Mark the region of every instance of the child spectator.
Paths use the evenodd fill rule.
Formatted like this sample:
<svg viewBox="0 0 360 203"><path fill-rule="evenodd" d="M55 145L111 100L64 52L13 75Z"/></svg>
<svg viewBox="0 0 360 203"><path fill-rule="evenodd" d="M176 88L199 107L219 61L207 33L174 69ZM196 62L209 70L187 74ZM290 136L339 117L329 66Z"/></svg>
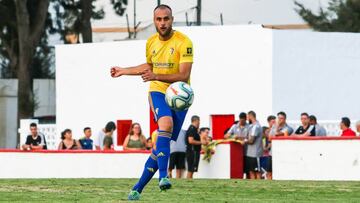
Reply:
<svg viewBox="0 0 360 203"><path fill-rule="evenodd" d="M92 134L91 129L90 127L85 127L83 131L84 131L84 137L80 139L79 140L79 141L81 145L82 149L91 150L93 149L93 140L90 138Z"/></svg>

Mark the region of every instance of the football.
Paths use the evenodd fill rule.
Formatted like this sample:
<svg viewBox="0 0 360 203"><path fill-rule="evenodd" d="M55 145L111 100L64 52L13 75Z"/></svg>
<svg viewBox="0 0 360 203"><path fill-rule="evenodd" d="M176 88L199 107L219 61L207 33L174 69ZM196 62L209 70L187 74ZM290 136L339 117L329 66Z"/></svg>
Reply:
<svg viewBox="0 0 360 203"><path fill-rule="evenodd" d="M192 89L189 84L188 84L184 82L176 82L174 83L173 83L167 88L165 98L167 104L172 110L179 111L187 110L192 104L194 99L194 94Z"/></svg>

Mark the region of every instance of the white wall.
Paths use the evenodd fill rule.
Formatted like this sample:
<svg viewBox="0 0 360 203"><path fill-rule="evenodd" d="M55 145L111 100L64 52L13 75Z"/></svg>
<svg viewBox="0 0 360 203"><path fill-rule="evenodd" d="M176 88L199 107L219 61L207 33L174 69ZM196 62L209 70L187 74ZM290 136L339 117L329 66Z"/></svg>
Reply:
<svg viewBox="0 0 360 203"><path fill-rule="evenodd" d="M273 113L280 111L287 111L289 120L299 120L301 112L307 112L317 115L319 120L336 120L340 121L340 117L348 116L353 120L360 119L359 96L358 90L360 74L360 35L355 33L330 33L287 31L273 31L273 86L272 90L273 94Z"/></svg>
<svg viewBox="0 0 360 203"><path fill-rule="evenodd" d="M74 130L74 136L79 137L84 126L92 126L96 131L105 126L107 120L130 119L141 123L145 133L149 133L149 106L147 100L148 84L143 83L139 77L124 77L116 79L111 78L109 72L111 66L132 66L145 62L145 41L126 41L122 42L85 44L75 45L64 45L56 46L57 110L57 128L59 132L65 128L70 128ZM184 127L190 124L189 117L195 113L201 116L203 126L209 126L209 115L220 113L237 113L241 111L254 110L261 113L260 118L264 120L267 114L271 113L271 100L265 103L262 98L271 98L272 31L263 29L259 26L224 26L222 27L206 27L178 28L192 39L194 46L194 63L191 78L191 83L195 93L195 100L193 105L190 109ZM248 84L255 84L249 89Z"/></svg>
<svg viewBox="0 0 360 203"><path fill-rule="evenodd" d="M84 153L76 153L38 152L0 152L0 162L5 164L0 169L0 179L3 178L139 178L144 168L144 164L149 156L149 153L98 153L94 152ZM194 174L194 178L205 178L230 179L230 144L222 144L217 147L216 153L214 154L210 163L208 163L200 159L199 172ZM158 172L153 176L158 178ZM25 166L32 166L30 167L23 167Z"/></svg>
<svg viewBox="0 0 360 203"><path fill-rule="evenodd" d="M355 180L360 181L360 150L359 152L360 144L360 139L355 140L272 140L273 170L273 178L276 180Z"/></svg>

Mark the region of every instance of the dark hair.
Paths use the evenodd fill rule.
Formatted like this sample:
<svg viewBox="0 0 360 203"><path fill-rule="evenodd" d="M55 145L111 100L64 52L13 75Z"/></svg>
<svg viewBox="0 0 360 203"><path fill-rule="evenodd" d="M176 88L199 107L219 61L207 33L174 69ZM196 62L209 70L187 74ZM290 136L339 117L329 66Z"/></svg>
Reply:
<svg viewBox="0 0 360 203"><path fill-rule="evenodd" d="M311 115L309 116L310 120L312 120L316 122L317 122L317 118L313 115Z"/></svg>
<svg viewBox="0 0 360 203"><path fill-rule="evenodd" d="M265 134L266 130L268 130L270 128L266 126L263 126L262 129L263 134Z"/></svg>
<svg viewBox="0 0 360 203"><path fill-rule="evenodd" d="M245 112L241 112L239 115L239 119L246 119L247 117L247 116Z"/></svg>
<svg viewBox="0 0 360 203"><path fill-rule="evenodd" d="M30 125L30 129L32 127L37 127L37 124L35 123L31 123Z"/></svg>
<svg viewBox="0 0 360 203"><path fill-rule="evenodd" d="M341 117L341 122L347 127L349 128L351 123L350 119L347 117L343 117L342 119Z"/></svg>
<svg viewBox="0 0 360 203"><path fill-rule="evenodd" d="M204 127L200 128L200 133L207 131L205 130L209 130L211 129L207 127Z"/></svg>
<svg viewBox="0 0 360 203"><path fill-rule="evenodd" d="M273 115L271 115L267 117L267 121L270 122L271 120L275 120L277 118Z"/></svg>
<svg viewBox="0 0 360 203"><path fill-rule="evenodd" d="M277 114L277 116L281 115L285 117L285 120L287 116L285 112L281 111Z"/></svg>
<svg viewBox="0 0 360 203"><path fill-rule="evenodd" d="M200 117L196 115L193 115L191 118L191 122L193 122L201 119L200 118Z"/></svg>
<svg viewBox="0 0 360 203"><path fill-rule="evenodd" d="M91 130L91 128L90 127L86 127L82 130L85 132L87 130Z"/></svg>
<svg viewBox="0 0 360 203"><path fill-rule="evenodd" d="M300 116L304 116L309 117L309 114L305 112L304 112L300 114L302 115Z"/></svg>
<svg viewBox="0 0 360 203"><path fill-rule="evenodd" d="M111 121L107 123L105 127L105 132L111 132L112 130L116 130L116 126L114 122Z"/></svg>
<svg viewBox="0 0 360 203"><path fill-rule="evenodd" d="M67 133L71 133L72 131L70 129L66 129L62 132L61 133L61 139L64 140L65 138L65 134Z"/></svg>
<svg viewBox="0 0 360 203"><path fill-rule="evenodd" d="M157 6L156 6L153 11L154 12L158 9L165 9L165 8L170 10L172 14L172 10L171 7L165 4L161 4Z"/></svg>
<svg viewBox="0 0 360 203"><path fill-rule="evenodd" d="M256 118L256 113L253 111L249 111L248 114L254 116L252 117Z"/></svg>
<svg viewBox="0 0 360 203"><path fill-rule="evenodd" d="M135 125L138 125L140 128L140 132L139 136L142 136L142 131L141 127L139 123L133 123L131 126L129 133L129 135L134 135L134 130L133 129Z"/></svg>

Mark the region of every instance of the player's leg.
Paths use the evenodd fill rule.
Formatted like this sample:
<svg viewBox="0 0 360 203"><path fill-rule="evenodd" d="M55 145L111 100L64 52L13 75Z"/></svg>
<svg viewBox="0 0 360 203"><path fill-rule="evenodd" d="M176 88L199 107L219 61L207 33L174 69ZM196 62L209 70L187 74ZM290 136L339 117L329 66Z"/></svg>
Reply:
<svg viewBox="0 0 360 203"><path fill-rule="evenodd" d="M158 125L158 134L156 142L156 152L159 171L159 185L160 189L170 189L171 185L167 177L168 175L168 164L170 153L170 141L172 136L173 124L172 114L171 110L165 101L165 94L158 92L150 92L150 103L152 107L154 114L156 120Z"/></svg>
<svg viewBox="0 0 360 203"><path fill-rule="evenodd" d="M143 172L139 180L134 186L128 197L129 200L138 200L142 191L147 184L152 178L158 169L157 160L157 156L155 155L155 151L153 148L151 154L145 164Z"/></svg>

